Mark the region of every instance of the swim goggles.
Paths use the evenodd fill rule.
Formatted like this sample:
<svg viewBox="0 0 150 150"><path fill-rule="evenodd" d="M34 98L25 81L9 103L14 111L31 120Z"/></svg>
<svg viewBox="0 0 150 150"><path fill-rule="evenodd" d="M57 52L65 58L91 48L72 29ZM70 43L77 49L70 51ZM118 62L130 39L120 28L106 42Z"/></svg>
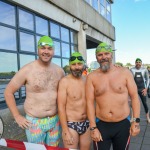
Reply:
<svg viewBox="0 0 150 150"><path fill-rule="evenodd" d="M71 56L69 60L69 61L73 61L77 59L80 61L84 61L83 57L81 56L76 56L78 57L74 56Z"/></svg>
<svg viewBox="0 0 150 150"><path fill-rule="evenodd" d="M38 44L38 47L47 45L51 47L54 47L54 44L52 43L48 43L42 42Z"/></svg>
<svg viewBox="0 0 150 150"><path fill-rule="evenodd" d="M104 50L110 51L112 47L109 45L105 45L107 46L98 46L96 50L97 51L101 51L102 49L106 49Z"/></svg>

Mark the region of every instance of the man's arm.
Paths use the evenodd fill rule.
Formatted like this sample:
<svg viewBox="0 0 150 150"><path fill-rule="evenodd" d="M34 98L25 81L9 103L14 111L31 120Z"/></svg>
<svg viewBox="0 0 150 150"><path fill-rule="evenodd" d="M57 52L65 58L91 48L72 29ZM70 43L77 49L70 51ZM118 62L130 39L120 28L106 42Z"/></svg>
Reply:
<svg viewBox="0 0 150 150"><path fill-rule="evenodd" d="M16 100L15 102L14 94L21 86L25 84L25 76L27 73L23 70L25 69L21 69L20 71L15 74L15 75L9 83L6 88L4 92L5 99L8 106L10 110L16 121L20 127L25 128L29 125L27 120L23 117L20 114L16 105Z"/></svg>
<svg viewBox="0 0 150 150"><path fill-rule="evenodd" d="M127 80L127 87L129 94L129 95L131 98L131 102L133 114L133 118L139 118L140 116L140 103L137 90L137 86L136 85L132 74L127 70L127 76L126 74ZM130 132L132 136L136 136L140 132L139 123L133 122L132 121Z"/></svg>
<svg viewBox="0 0 150 150"><path fill-rule="evenodd" d="M73 138L69 131L67 123L66 107L67 101L67 78L65 77L61 79L59 83L58 92L58 112L60 120L60 121L62 128L62 134L64 142L65 142L70 145L71 144L73 144Z"/></svg>
<svg viewBox="0 0 150 150"><path fill-rule="evenodd" d="M102 142L102 138L101 135L99 131L96 127L96 118L95 114L96 114L94 102L95 102L94 89L93 83L92 82L91 75L90 73L87 77L86 84L86 93L87 109L87 114L90 124L91 133L92 140L96 141L96 142L101 140Z"/></svg>
<svg viewBox="0 0 150 150"><path fill-rule="evenodd" d="M92 83L92 81L90 77L90 73L87 77L86 81L86 85L85 90L86 88L86 94L87 108L87 115L90 122L90 127L95 127L96 125L95 118L96 118L95 114L95 110L94 101L95 103L94 94L94 87Z"/></svg>

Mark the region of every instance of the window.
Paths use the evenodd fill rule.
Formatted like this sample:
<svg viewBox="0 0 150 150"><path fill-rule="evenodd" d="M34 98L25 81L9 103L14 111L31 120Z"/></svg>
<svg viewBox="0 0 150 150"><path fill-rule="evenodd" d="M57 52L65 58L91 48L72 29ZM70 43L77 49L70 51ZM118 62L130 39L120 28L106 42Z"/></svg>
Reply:
<svg viewBox="0 0 150 150"><path fill-rule="evenodd" d="M111 22L111 11L110 7L111 9L111 4L109 0L84 0L91 5L92 5L93 8L97 11L105 18L110 22Z"/></svg>
<svg viewBox="0 0 150 150"><path fill-rule="evenodd" d="M111 22L111 6L109 2L107 0L106 2L106 8L107 14L106 12L106 17L109 22Z"/></svg>
<svg viewBox="0 0 150 150"><path fill-rule="evenodd" d="M2 65L0 67L0 102L4 101L4 91L7 85L11 79L18 70L17 63L17 55L13 53L0 52L0 62ZM15 94L17 94L16 92Z"/></svg>
<svg viewBox="0 0 150 150"><path fill-rule="evenodd" d="M98 0L93 0L92 3L93 8L98 11Z"/></svg>
<svg viewBox="0 0 150 150"><path fill-rule="evenodd" d="M61 39L62 41L69 42L69 30L63 27L61 27Z"/></svg>
<svg viewBox="0 0 150 150"><path fill-rule="evenodd" d="M36 17L38 16L34 17L36 18L36 33L38 33L44 35L48 35L48 21L40 17Z"/></svg>
<svg viewBox="0 0 150 150"><path fill-rule="evenodd" d="M54 55L61 56L61 51L60 42L56 41L54 41L54 47L55 45L54 50Z"/></svg>
<svg viewBox="0 0 150 150"><path fill-rule="evenodd" d="M34 29L33 15L32 14L25 11L19 9L19 26L26 29L33 30L34 30Z"/></svg>
<svg viewBox="0 0 150 150"><path fill-rule="evenodd" d="M70 56L70 51L69 44L63 43L62 44L62 57L65 57L69 58Z"/></svg>
<svg viewBox="0 0 150 150"><path fill-rule="evenodd" d="M20 50L23 51L35 52L35 49L34 42L35 44L34 40L34 36L33 35L22 32L20 32Z"/></svg>
<svg viewBox="0 0 150 150"><path fill-rule="evenodd" d="M51 35L52 37L60 39L60 29L59 25L51 22L50 25L51 28L50 29Z"/></svg>
<svg viewBox="0 0 150 150"><path fill-rule="evenodd" d="M16 30L14 29L2 26L0 26L0 49L2 49L16 51Z"/></svg>
<svg viewBox="0 0 150 150"><path fill-rule="evenodd" d="M16 13L15 11L15 7L1 1L0 2L0 22L6 24L13 26L17 25L16 24L15 19L15 13Z"/></svg>

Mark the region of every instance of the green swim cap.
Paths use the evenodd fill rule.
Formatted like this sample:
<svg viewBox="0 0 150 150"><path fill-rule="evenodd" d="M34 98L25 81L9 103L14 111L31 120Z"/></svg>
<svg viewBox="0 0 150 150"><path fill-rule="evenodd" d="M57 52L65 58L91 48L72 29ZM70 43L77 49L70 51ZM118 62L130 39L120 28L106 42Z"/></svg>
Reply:
<svg viewBox="0 0 150 150"><path fill-rule="evenodd" d="M76 63L80 63L84 64L84 60L81 53L77 52L76 52L72 53L72 54L69 60L69 65L75 64Z"/></svg>
<svg viewBox="0 0 150 150"><path fill-rule="evenodd" d="M38 48L42 46L47 45L51 47L54 47L54 44L52 39L48 36L42 36L38 42Z"/></svg>
<svg viewBox="0 0 150 150"><path fill-rule="evenodd" d="M136 58L135 62L139 61L141 62L143 61L139 58Z"/></svg>
<svg viewBox="0 0 150 150"><path fill-rule="evenodd" d="M102 52L111 52L112 54L112 49L110 45L108 45L105 43L100 43L96 49L95 53Z"/></svg>

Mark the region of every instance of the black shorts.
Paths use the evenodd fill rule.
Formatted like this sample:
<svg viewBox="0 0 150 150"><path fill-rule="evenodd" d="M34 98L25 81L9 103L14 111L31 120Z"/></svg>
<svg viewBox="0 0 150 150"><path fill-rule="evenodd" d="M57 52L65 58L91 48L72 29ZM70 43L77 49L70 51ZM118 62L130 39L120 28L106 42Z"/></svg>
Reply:
<svg viewBox="0 0 150 150"><path fill-rule="evenodd" d="M127 119L125 119L119 122L107 122L101 121L101 120L97 122L97 127L100 132L102 136L103 141L98 142L97 145L94 141L94 149L97 150L110 150L111 144L113 145L113 150L128 150L129 145L130 141L129 135L130 127L130 121Z"/></svg>

